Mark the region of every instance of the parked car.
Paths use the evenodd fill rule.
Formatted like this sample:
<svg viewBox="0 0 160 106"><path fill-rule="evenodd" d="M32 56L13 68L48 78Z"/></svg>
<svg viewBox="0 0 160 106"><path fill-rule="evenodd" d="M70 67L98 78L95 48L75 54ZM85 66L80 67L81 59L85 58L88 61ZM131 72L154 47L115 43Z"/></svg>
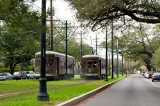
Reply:
<svg viewBox="0 0 160 106"><path fill-rule="evenodd" d="M10 73L6 72L2 73L0 73L0 81L8 80L12 80L13 78L13 77Z"/></svg>
<svg viewBox="0 0 160 106"><path fill-rule="evenodd" d="M17 80L20 79L27 79L27 73L24 71L20 71L18 72L14 72L13 77L13 78Z"/></svg>
<svg viewBox="0 0 160 106"><path fill-rule="evenodd" d="M141 75L144 76L145 72L142 72Z"/></svg>
<svg viewBox="0 0 160 106"><path fill-rule="evenodd" d="M145 73L144 76L144 77L150 79L148 78L152 78L152 75L155 73L151 71L149 71Z"/></svg>
<svg viewBox="0 0 160 106"><path fill-rule="evenodd" d="M13 80L13 76L8 72L4 72L3 74L6 78L6 80Z"/></svg>
<svg viewBox="0 0 160 106"><path fill-rule="evenodd" d="M13 80L13 76L9 73L7 72L3 72L5 73L0 73L0 81L9 80Z"/></svg>
<svg viewBox="0 0 160 106"><path fill-rule="evenodd" d="M160 80L160 73L154 73L152 76L152 82L155 80Z"/></svg>
<svg viewBox="0 0 160 106"><path fill-rule="evenodd" d="M32 71L26 71L27 75L27 78L30 79L35 79L36 76L34 72Z"/></svg>
<svg viewBox="0 0 160 106"><path fill-rule="evenodd" d="M144 78L146 78L147 74L146 76L147 72L144 73Z"/></svg>
<svg viewBox="0 0 160 106"><path fill-rule="evenodd" d="M4 74L2 73L0 73L0 81L2 81L6 80L6 77L2 75Z"/></svg>

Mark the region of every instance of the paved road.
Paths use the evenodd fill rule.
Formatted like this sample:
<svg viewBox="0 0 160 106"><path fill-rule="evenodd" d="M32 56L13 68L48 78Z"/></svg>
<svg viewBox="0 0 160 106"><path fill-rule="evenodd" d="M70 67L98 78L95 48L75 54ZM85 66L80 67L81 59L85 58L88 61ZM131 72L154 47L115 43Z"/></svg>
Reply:
<svg viewBox="0 0 160 106"><path fill-rule="evenodd" d="M127 77L128 78L122 80L111 87L102 92L96 96L88 100L89 101L83 102L79 105L81 106L160 106L160 87L157 85L152 84L150 80L147 79L147 80L140 75L136 74L138 75L134 75Z"/></svg>

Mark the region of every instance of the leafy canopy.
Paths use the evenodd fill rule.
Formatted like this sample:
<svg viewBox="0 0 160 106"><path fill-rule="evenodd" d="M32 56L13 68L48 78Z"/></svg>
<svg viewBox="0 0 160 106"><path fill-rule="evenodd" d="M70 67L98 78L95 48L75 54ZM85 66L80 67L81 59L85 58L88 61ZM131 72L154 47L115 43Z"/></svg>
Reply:
<svg viewBox="0 0 160 106"><path fill-rule="evenodd" d="M36 53L39 49L40 39L40 35L41 31L39 25L40 27L40 21L39 23L40 18L39 14L37 12L29 10L29 5L26 4L24 0L15 0L17 1L9 0L2 0L0 6L0 18L3 19L3 24L1 27L0 32L1 30L0 37L0 53L3 58L2 58L5 65L7 67L9 66L12 74L14 71L14 69L17 64L24 64L29 63L26 65L29 65L30 60L34 57L35 51Z"/></svg>
<svg viewBox="0 0 160 106"><path fill-rule="evenodd" d="M158 0L65 0L68 1L73 8L77 10L77 18L81 20L85 20L93 27L94 27L99 24L105 24L105 22L103 21L109 20L121 18L123 18L123 16L128 16L137 21L137 22L154 23L159 23L160 21L160 1Z"/></svg>

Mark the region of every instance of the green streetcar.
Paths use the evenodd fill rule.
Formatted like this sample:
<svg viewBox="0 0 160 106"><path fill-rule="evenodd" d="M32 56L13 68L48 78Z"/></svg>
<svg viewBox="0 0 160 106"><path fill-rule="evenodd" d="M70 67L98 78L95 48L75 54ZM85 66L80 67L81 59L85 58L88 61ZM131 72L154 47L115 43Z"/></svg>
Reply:
<svg viewBox="0 0 160 106"><path fill-rule="evenodd" d="M68 78L66 79L74 78L74 57L67 55L67 61L68 61L67 64L68 68L67 66L67 73L66 71L65 58L66 56L63 54L56 52L50 51L46 51L46 78L49 80L55 80L64 79ZM35 68L36 78L39 78L40 76L40 72L41 56L41 52L37 52L35 55Z"/></svg>
<svg viewBox="0 0 160 106"><path fill-rule="evenodd" d="M81 78L87 79L90 78L97 78L99 79L104 78L105 74L105 70L106 64L105 66L106 62L105 64L106 60L105 59L97 55L86 55L82 57L81 70Z"/></svg>

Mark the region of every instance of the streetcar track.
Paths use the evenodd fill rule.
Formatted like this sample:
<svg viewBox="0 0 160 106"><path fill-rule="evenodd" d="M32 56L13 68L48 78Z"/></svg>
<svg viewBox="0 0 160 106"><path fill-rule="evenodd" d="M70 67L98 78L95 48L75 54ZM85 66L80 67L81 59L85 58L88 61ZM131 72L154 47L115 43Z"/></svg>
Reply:
<svg viewBox="0 0 160 106"><path fill-rule="evenodd" d="M14 96L27 93L34 92L36 91L37 92L39 88L39 86L34 87L24 88L20 89L12 90L1 92L0 97L0 101L4 101L1 99L3 99L10 96ZM67 86L65 85L69 86L73 86L87 84L91 83L93 81L89 82L84 82L78 83L72 84L74 83L69 83L63 84L65 83L57 84L53 84L47 85L48 90L49 89L54 87L55 86L59 87L62 86Z"/></svg>

